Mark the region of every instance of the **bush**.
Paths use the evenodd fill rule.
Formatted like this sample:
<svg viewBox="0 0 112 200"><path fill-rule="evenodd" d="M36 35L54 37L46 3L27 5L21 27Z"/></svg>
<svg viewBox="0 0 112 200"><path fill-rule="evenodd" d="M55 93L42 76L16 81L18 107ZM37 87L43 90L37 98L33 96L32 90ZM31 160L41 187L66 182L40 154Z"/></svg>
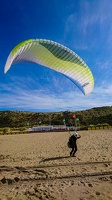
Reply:
<svg viewBox="0 0 112 200"><path fill-rule="evenodd" d="M3 134L11 133L9 132L11 131L10 128L4 128L3 130Z"/></svg>

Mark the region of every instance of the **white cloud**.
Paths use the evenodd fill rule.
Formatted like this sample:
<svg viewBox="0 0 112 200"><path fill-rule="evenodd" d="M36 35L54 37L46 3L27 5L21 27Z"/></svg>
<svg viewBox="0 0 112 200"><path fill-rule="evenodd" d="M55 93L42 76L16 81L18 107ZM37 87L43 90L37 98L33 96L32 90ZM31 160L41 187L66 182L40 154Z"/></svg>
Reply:
<svg viewBox="0 0 112 200"><path fill-rule="evenodd" d="M68 15L65 26L65 40L67 40L67 43L71 41L73 42L69 44L71 45L77 49L85 50L89 48L89 49L96 45L97 46L96 42L103 46L103 44L107 46L107 48L112 46L111 44L112 36L112 28L111 24L112 12L112 5L109 0L89 1L87 0L83 1L83 0L79 2L79 6L80 4L78 12L72 10L71 14ZM97 34L97 38L96 36Z"/></svg>
<svg viewBox="0 0 112 200"><path fill-rule="evenodd" d="M13 89L12 93L8 94L7 92L2 93L0 96L1 96L0 101L0 105L1 109L3 108L8 109L25 110L30 111L28 110L37 111L52 111L71 110L75 110L73 111L89 109L95 107L107 106L111 106L112 104L112 84L110 87L104 88L98 87L100 88L94 88L94 89L93 93L88 96L84 96L83 94L78 91L77 92L73 91L68 91L60 93L54 93L48 90L45 93L45 90L39 90L21 89L17 87L13 87ZM11 92L11 87L10 90Z"/></svg>

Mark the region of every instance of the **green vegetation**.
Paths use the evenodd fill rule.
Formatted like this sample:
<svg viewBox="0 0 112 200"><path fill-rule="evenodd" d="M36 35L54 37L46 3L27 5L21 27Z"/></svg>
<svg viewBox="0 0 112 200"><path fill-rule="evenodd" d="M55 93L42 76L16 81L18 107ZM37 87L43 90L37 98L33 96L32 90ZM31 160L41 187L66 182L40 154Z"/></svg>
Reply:
<svg viewBox="0 0 112 200"><path fill-rule="evenodd" d="M108 125L112 126L112 106L108 106L106 107L93 108L91 109L82 111L72 112L64 111L66 112L58 112L42 113L32 112L12 111L0 111L0 131L4 131L4 134L7 130L9 132L11 128L11 130L16 131L19 129L19 131L22 131L28 128L33 126L44 125L63 125L66 121L66 125L68 126L75 125L75 119L72 118L73 114L75 113L77 118L79 118L81 128L83 129L91 126L97 126Z"/></svg>

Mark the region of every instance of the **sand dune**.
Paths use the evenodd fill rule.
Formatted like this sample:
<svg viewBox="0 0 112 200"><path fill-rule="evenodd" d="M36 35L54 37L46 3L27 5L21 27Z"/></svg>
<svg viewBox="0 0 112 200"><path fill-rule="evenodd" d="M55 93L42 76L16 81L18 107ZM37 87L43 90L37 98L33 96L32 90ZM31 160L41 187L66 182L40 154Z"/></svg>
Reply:
<svg viewBox="0 0 112 200"><path fill-rule="evenodd" d="M41 199L45 200L49 199L66 200L72 200L70 199L79 200L92 200L96 199L101 200L112 200L112 133L112 128L107 130L83 131L79 131L81 138L77 142L78 146L78 150L75 157L70 157L69 154L70 150L67 146L67 143L69 136L68 132L38 133L33 134L17 135L8 135L0 136L0 200L30 200Z"/></svg>

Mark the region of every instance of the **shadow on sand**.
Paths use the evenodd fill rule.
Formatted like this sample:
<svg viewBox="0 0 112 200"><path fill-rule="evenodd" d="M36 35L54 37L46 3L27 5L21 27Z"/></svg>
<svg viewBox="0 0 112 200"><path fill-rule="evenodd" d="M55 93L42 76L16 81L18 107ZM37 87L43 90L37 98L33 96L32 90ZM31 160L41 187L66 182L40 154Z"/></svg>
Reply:
<svg viewBox="0 0 112 200"><path fill-rule="evenodd" d="M70 156L62 156L64 157L59 157L47 158L40 161L41 162L45 162L53 160L58 160L66 158L70 158Z"/></svg>

